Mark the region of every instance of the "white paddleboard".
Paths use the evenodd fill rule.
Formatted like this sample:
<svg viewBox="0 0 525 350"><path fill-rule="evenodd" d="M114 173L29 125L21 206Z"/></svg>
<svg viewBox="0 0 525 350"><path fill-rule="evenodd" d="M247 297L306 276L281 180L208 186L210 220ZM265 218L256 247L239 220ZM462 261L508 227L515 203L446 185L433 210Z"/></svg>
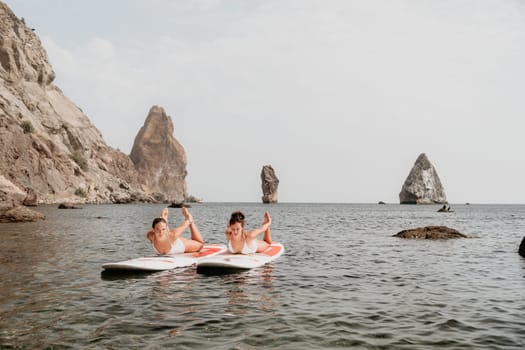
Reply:
<svg viewBox="0 0 525 350"><path fill-rule="evenodd" d="M250 269L259 267L276 259L284 253L284 246L279 243L272 243L268 249L263 252L250 254L233 254L228 251L219 255L208 257L201 259L197 262L197 269L203 270L210 269Z"/></svg>
<svg viewBox="0 0 525 350"><path fill-rule="evenodd" d="M227 250L224 244L205 244L201 251L193 253L185 253L147 257L143 257L124 261L103 264L102 267L106 270L145 271L159 271L190 266L196 263L203 258L213 256L224 252Z"/></svg>

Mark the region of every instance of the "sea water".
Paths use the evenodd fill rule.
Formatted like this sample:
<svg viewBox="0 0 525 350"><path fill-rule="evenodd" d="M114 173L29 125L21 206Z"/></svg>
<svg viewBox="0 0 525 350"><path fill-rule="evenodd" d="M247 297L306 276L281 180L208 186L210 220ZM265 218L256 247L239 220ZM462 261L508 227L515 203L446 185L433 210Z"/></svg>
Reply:
<svg viewBox="0 0 525 350"><path fill-rule="evenodd" d="M247 215L247 228L259 227L265 210L271 213L273 240L285 244L285 254L270 264L252 270L223 275L202 275L193 267L147 274L109 275L102 272L102 263L152 255L152 249L145 236L153 218L161 212L162 205L85 205L79 210L60 210L53 206L38 207L47 220L34 223L0 224L0 348L103 348L252 349L257 348L302 349L348 348L364 349L525 349L525 260L516 252L525 232L525 205L452 205L453 213L438 213L439 206L415 206L363 204L300 204L206 203L193 205L190 210L208 243L224 242L224 231L231 212L240 209ZM405 240L391 236L401 230L429 225L445 225L478 238L446 240ZM172 226L183 221L179 209L171 209L169 221Z"/></svg>

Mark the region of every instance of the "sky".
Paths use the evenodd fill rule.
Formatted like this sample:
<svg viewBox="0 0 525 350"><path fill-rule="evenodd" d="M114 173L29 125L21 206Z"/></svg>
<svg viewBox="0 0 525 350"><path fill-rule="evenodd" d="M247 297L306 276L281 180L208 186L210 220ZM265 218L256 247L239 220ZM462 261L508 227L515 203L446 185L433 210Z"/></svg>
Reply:
<svg viewBox="0 0 525 350"><path fill-rule="evenodd" d="M10 0L5 3L40 36L57 76L54 83L83 110L102 133L107 144L129 154L135 138L153 104L163 106L174 122L174 137L184 146L188 161L187 192L210 202L260 202L262 195L260 173L263 165L272 165L279 180L279 202L399 203L399 192L419 153L426 153L441 179L449 203L525 203L525 136L525 2L518 0L330 0L322 1L298 0L252 1L238 0L130 1Z"/></svg>

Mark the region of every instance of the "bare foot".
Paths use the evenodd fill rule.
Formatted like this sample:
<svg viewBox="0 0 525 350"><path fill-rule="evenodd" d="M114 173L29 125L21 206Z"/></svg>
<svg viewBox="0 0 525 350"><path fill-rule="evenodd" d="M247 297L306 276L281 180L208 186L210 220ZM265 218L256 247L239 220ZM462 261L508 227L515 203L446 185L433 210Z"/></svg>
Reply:
<svg viewBox="0 0 525 350"><path fill-rule="evenodd" d="M193 222L193 218L192 216L189 212L186 207L183 207L182 209L182 213L185 218L190 221L191 224Z"/></svg>
<svg viewBox="0 0 525 350"><path fill-rule="evenodd" d="M264 216L264 220L263 224L267 224L265 223L271 224L272 220L271 219L269 212L265 212Z"/></svg>

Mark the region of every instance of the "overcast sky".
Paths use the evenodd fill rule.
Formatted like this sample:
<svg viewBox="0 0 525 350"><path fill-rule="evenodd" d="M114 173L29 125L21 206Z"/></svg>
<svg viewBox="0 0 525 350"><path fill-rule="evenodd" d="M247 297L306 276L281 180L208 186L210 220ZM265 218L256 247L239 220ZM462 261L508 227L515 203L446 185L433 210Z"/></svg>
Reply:
<svg viewBox="0 0 525 350"><path fill-rule="evenodd" d="M167 0L132 1L8 0L7 5L40 35L57 76L55 84L88 115L108 144L128 154L152 104L163 106L174 122L175 136L185 148L188 160L188 192L209 201L237 201L260 202L262 196L260 174L263 165L272 164L280 180L279 197L280 202L399 202L399 191L419 153L426 153L441 178L449 203L525 203L525 2L517 0L410 0L273 1Z"/></svg>

